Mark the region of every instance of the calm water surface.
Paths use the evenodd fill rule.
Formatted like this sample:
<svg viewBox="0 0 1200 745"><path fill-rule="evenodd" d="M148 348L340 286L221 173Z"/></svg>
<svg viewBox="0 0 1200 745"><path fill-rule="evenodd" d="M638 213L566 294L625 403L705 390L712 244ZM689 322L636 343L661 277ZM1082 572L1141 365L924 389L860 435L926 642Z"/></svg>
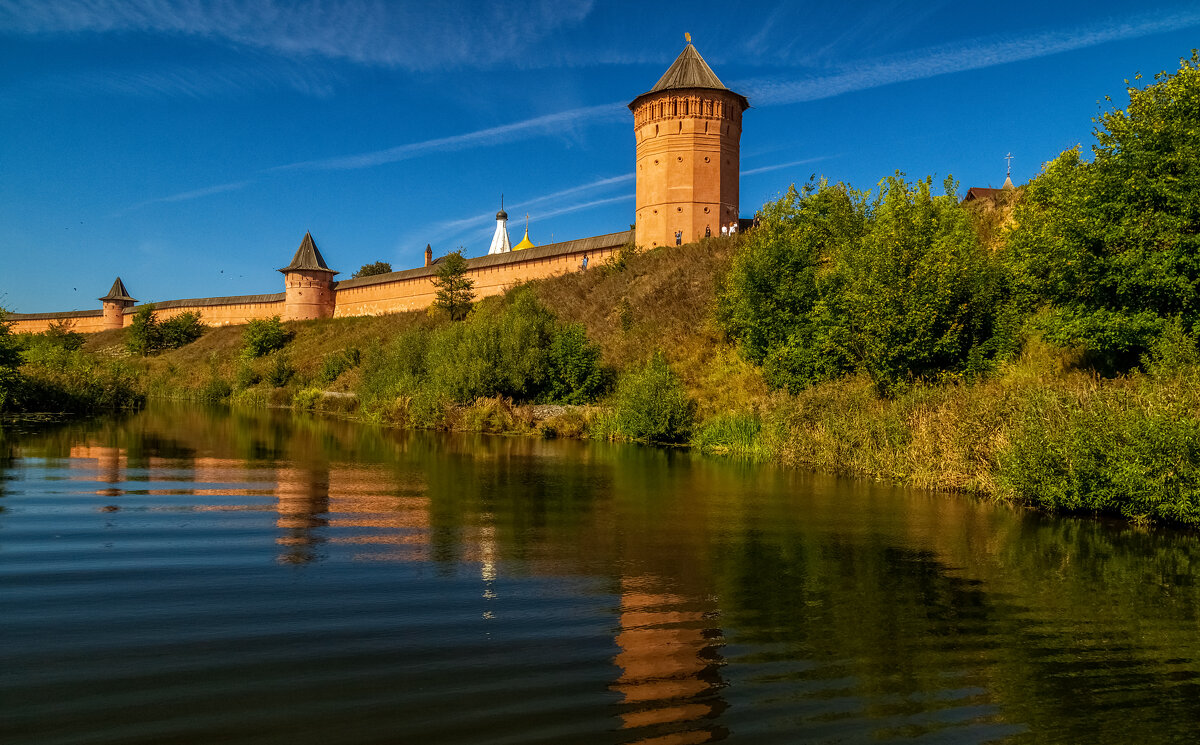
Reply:
<svg viewBox="0 0 1200 745"><path fill-rule="evenodd" d="M657 449L524 439L402 433L273 413L237 413L161 406L128 418L53 426L5 425L0 436L0 741L7 743L666 743L738 742L1099 743L1194 742L1200 729L1200 593L1194 579L1200 548L1195 535L1029 515L969 499L846 481Z"/></svg>

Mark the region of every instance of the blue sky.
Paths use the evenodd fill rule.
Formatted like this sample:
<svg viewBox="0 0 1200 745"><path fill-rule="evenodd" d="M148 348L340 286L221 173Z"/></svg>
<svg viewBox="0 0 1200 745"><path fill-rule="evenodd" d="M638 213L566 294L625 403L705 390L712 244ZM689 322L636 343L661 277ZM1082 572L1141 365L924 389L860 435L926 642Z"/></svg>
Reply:
<svg viewBox="0 0 1200 745"><path fill-rule="evenodd" d="M691 2L681 5L553 0L510 2L336 0L0 0L0 306L20 313L95 307L117 274L141 301L282 291L279 273L309 229L331 265L346 277L362 264L384 259L398 269L419 265L426 242L440 255L461 246L469 257L486 253L502 191L515 243L529 213L531 239L540 244L626 229L633 218L633 137L628 102L651 87L682 48L685 30L725 84L750 98L742 139L741 211L747 217L765 201L814 174L867 190L898 168L912 177L954 175L965 188L1002 184L1009 150L1016 183L1033 178L1043 162L1080 143L1090 147L1092 124L1106 94L1121 104L1126 78L1172 69L1200 43L1200 8L1194 1L1136 5L1113 2Z"/></svg>

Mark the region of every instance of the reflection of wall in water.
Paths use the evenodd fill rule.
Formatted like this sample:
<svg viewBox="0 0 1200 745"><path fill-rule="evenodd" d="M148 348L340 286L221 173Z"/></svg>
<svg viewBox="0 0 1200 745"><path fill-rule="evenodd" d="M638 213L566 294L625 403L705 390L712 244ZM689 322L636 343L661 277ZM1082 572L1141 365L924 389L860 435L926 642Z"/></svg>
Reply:
<svg viewBox="0 0 1200 745"><path fill-rule="evenodd" d="M94 479L104 483L115 484L123 482L123 475L127 469L127 457L123 448L87 444L70 446L69 455L70 462L68 467L72 470L82 470L86 475L82 479ZM115 489L100 490L103 495L116 495L120 491Z"/></svg>

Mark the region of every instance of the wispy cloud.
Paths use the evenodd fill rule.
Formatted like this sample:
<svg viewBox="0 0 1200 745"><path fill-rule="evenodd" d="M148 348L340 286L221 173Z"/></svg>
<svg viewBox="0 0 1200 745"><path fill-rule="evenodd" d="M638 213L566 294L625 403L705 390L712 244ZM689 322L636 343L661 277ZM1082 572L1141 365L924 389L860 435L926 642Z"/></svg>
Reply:
<svg viewBox="0 0 1200 745"><path fill-rule="evenodd" d="M593 124L623 119L627 114L623 102L573 109L466 133L405 144L381 150L360 154L305 161L279 166L270 170L343 170L373 167L414 158L428 153L460 150L479 146L505 143L531 136L553 132L567 125Z"/></svg>
<svg viewBox="0 0 1200 745"><path fill-rule="evenodd" d="M128 32L180 35L220 40L291 56L349 60L356 63L411 70L427 70L454 67L489 67L526 56L530 44L581 22L592 10L592 0L520 0L502 3L482 3L475 0L419 0L404 3L373 0L330 2L313 0L0 0L0 32L33 35Z"/></svg>
<svg viewBox="0 0 1200 745"><path fill-rule="evenodd" d="M783 169L822 161L830 159L839 156L820 156L811 158L760 167L741 171L741 176L744 177Z"/></svg>
<svg viewBox="0 0 1200 745"><path fill-rule="evenodd" d="M224 96L245 96L267 89L291 89L313 98L326 98L334 93L340 77L325 65L301 65L278 59L264 60L255 54L243 64L224 64L213 66L177 66L133 71L116 69L95 70L82 73L53 75L30 80L24 87L32 91L58 90L85 97L116 94L130 96L160 96L197 99L207 99Z"/></svg>
<svg viewBox="0 0 1200 745"><path fill-rule="evenodd" d="M536 220L542 220L556 216L585 210L634 197L630 194L555 207L555 205L589 192L601 192L633 182L634 173L599 179L582 185L542 195L506 206L514 216L536 209ZM463 218L441 221L425 227L422 242L439 241L453 238L466 240L491 234L494 229L495 213L490 211ZM412 241L404 240L401 245L407 245Z"/></svg>
<svg viewBox="0 0 1200 745"><path fill-rule="evenodd" d="M797 80L786 76L742 81L736 86L745 92L755 105L787 104L828 98L851 92L902 82L1028 60L1120 40L1132 39L1200 25L1200 10L1166 15L1107 22L1065 31L1046 32L1019 37L979 39L965 44L942 46L847 66L840 73Z"/></svg>
<svg viewBox="0 0 1200 745"><path fill-rule="evenodd" d="M187 201L222 193L240 190L252 184L254 180L244 180L197 189L148 200L141 202L119 211L113 216L123 216L151 205L163 203L171 203Z"/></svg>

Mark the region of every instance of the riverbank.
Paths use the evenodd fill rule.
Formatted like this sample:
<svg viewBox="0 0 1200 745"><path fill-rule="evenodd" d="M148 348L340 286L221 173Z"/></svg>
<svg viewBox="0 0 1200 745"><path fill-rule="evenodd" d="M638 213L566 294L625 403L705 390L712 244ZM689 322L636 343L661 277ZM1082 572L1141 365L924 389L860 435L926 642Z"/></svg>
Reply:
<svg viewBox="0 0 1200 745"><path fill-rule="evenodd" d="M1161 366L1149 372L1104 379L1083 365L1080 355L1034 338L1025 340L1021 354L975 382L919 383L882 398L873 382L861 373L818 384L794 394L770 390L760 369L742 359L714 321L714 298L736 248L734 240L718 240L627 255L617 264L523 285L561 326L580 324L615 381L630 377L659 352L686 392L694 418L680 439L698 450L945 491L970 493L1053 510L1117 514L1133 520L1199 525L1200 478L1196 411L1200 409L1195 366ZM618 439L615 385L591 405L552 406L500 396L439 400L421 409L409 397L371 398L367 378L384 357L396 355L395 339L445 329L450 322L426 312L284 324L290 338L282 349L253 359L242 353L244 327L214 328L189 345L142 359L127 355L121 330L86 336L82 352L127 371L141 395L257 406L283 406L399 426L549 437ZM501 306L512 298L488 300Z"/></svg>

